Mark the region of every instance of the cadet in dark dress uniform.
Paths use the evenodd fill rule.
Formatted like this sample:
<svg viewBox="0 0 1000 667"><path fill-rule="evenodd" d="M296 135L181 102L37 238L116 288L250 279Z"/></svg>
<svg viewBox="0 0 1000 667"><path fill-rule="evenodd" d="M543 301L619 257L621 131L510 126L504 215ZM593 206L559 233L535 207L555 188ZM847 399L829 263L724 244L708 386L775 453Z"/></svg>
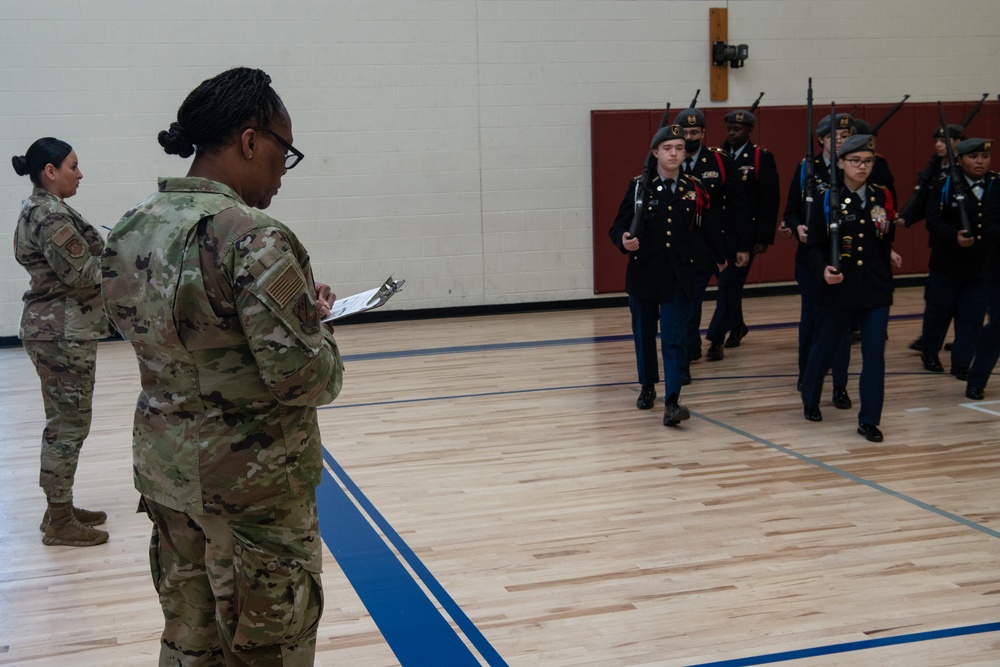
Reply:
<svg viewBox="0 0 1000 667"><path fill-rule="evenodd" d="M694 291L694 242L699 239L710 249L720 271L725 268L724 254L716 230L702 217L707 205L706 194L695 178L679 173L680 164L685 155L683 130L676 124L659 129L650 146L657 163L640 230L635 238L629 234L638 188L643 187L639 179L633 180L628 187L615 220L609 232L610 238L621 251L629 254L625 286L629 299L639 381L642 387L635 407L650 410L656 397L655 385L659 380L656 344L657 324L660 328L666 398L663 423L671 426L689 418L690 411L678 402L687 363L686 336Z"/></svg>
<svg viewBox="0 0 1000 667"><path fill-rule="evenodd" d="M984 390L1000 355L1000 186L997 182L997 174L993 172L992 185L983 196L984 206L984 241L987 247L987 256L984 265L984 276L988 297L988 323L982 328L968 377L966 396L973 400L982 400L985 394Z"/></svg>
<svg viewBox="0 0 1000 667"><path fill-rule="evenodd" d="M843 182L839 185L840 271L831 266L831 246L827 208L832 206L829 190L817 195L813 204L807 242L807 260L809 269L821 284L817 296L818 310L817 329L803 379L802 398L805 418L814 422L822 419L819 404L824 378L849 330L852 317L856 317L861 331L862 366L859 390L861 405L858 417L858 432L871 442L880 442L884 438L879 428L884 396L884 352L889 313L893 291L892 264L900 260L892 252L892 236L895 213L891 193L868 178L875 158L875 139L870 135L854 135L842 142L838 164L843 171Z"/></svg>
<svg viewBox="0 0 1000 667"><path fill-rule="evenodd" d="M807 235L805 210L807 206L805 199L806 179L805 159L799 165L791 180L783 218L782 233L787 237L797 239L798 243L795 258L795 277L800 289L801 303L798 336L798 378L797 387L801 390L803 378L816 327L816 296L819 289L821 276L815 275L809 270L807 260ZM836 140L838 145L853 133L853 118L846 114L838 114L832 122L829 114L820 120L815 129L816 136L822 145L822 152L813 159L814 192L829 182L829 163L831 159L831 141ZM850 335L840 344L832 365L834 406L840 409L849 409L853 405L846 389L850 356Z"/></svg>
<svg viewBox="0 0 1000 667"><path fill-rule="evenodd" d="M991 141L983 139L966 139L958 144L957 159L962 173L960 182L955 182L950 171L942 174L932 188L928 199L927 220L931 249L925 294L926 302L922 334L922 361L928 370L944 372L938 356L950 322L954 319L955 336L951 354L951 374L966 382L987 307L987 292L983 274L987 251L985 240L985 208L983 199L988 191L997 186L997 174L989 171ZM965 231L962 226L958 198L962 194L965 198L965 209L971 230Z"/></svg>
<svg viewBox="0 0 1000 667"><path fill-rule="evenodd" d="M945 131L939 126L932 135L934 142L934 153L926 166L918 175L914 190L909 199L902 208L896 221L900 225L909 228L925 219L929 194L934 183L949 169L948 152L944 138ZM960 141L965 139L963 125L949 124L947 130L949 139L952 143L953 150L957 150L957 145ZM909 347L914 351L923 352L922 338L918 337ZM930 369L942 373L943 367L939 370L934 368ZM945 348L950 349L951 345L946 343ZM926 303L926 284L924 298Z"/></svg>
<svg viewBox="0 0 1000 667"><path fill-rule="evenodd" d="M696 178L708 195L709 204L706 216L708 224L718 230L728 264L741 268L747 266L754 243L753 227L742 183L733 163L728 156L717 148L710 148L703 144L705 118L701 111L687 108L679 113L676 122L684 129L686 154L682 167L683 172ZM697 237L694 243L694 295L692 303L692 314L688 327L688 358L693 360L701 357L700 328L704 295L712 276L722 277L713 251ZM712 342L706 357L710 362L723 359L724 328L720 327L717 344ZM720 305L724 312L734 312L735 304L730 303L734 291L719 291L717 298L727 302Z"/></svg>
<svg viewBox="0 0 1000 667"><path fill-rule="evenodd" d="M743 186L750 216L752 248L747 264L742 267L731 264L719 276L716 309L706 335L713 347L723 344L725 348L739 348L742 338L749 332L743 317L742 302L743 290L755 255L764 253L774 243L780 196L779 178L774 157L769 151L752 143L750 136L755 124L755 118L750 111L733 111L725 116L727 139L720 148L730 158Z"/></svg>

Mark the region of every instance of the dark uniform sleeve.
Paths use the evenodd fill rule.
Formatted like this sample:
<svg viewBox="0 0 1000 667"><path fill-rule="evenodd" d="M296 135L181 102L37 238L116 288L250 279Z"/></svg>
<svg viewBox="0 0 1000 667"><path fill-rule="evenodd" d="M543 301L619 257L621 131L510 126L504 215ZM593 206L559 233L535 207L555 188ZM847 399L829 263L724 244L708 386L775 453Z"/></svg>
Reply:
<svg viewBox="0 0 1000 667"><path fill-rule="evenodd" d="M950 222L950 210L951 198L949 193L949 202L941 201L950 182L950 176L943 174L935 182L928 195L927 214L927 226L930 237L929 241L930 247L959 247L957 237L958 228Z"/></svg>
<svg viewBox="0 0 1000 667"><path fill-rule="evenodd" d="M758 175L758 187L759 205L757 215L755 244L766 245L774 244L779 209L780 195L779 177L774 156L768 151L757 148L760 152L760 165Z"/></svg>
<svg viewBox="0 0 1000 667"><path fill-rule="evenodd" d="M725 214L727 228L733 230L736 235L736 252L750 252L753 248L755 233L752 212L741 180L731 158L720 152L715 152L721 159L725 175ZM716 202L710 202L713 207Z"/></svg>
<svg viewBox="0 0 1000 667"><path fill-rule="evenodd" d="M817 188L812 206L807 234L806 251L806 258L809 268L821 282L825 269L830 263L830 241L827 217L825 209L827 198L825 189Z"/></svg>
<svg viewBox="0 0 1000 667"><path fill-rule="evenodd" d="M785 226L794 232L799 225L803 224L803 218L801 210L803 205L802 196L802 189L801 185L804 161L799 163L789 184L789 188L783 218Z"/></svg>
<svg viewBox="0 0 1000 667"><path fill-rule="evenodd" d="M633 179L630 183L624 195L617 214L613 223L609 231L609 236L611 240L624 255L629 252L622 246L623 234L629 230L634 214L635 189L638 183L638 179Z"/></svg>
<svg viewBox="0 0 1000 667"><path fill-rule="evenodd" d="M898 215L905 221L905 227L909 228L918 222L925 219L930 190L933 184L933 177L940 172L941 158L935 154L918 176L916 185L912 194Z"/></svg>

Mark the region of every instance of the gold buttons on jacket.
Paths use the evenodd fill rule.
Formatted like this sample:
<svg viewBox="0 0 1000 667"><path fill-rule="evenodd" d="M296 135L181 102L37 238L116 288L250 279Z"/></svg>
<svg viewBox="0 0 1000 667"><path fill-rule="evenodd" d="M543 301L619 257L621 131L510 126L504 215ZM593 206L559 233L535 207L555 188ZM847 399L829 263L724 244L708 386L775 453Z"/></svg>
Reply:
<svg viewBox="0 0 1000 667"><path fill-rule="evenodd" d="M863 260L858 259L857 264L858 266L862 266L863 264Z"/></svg>

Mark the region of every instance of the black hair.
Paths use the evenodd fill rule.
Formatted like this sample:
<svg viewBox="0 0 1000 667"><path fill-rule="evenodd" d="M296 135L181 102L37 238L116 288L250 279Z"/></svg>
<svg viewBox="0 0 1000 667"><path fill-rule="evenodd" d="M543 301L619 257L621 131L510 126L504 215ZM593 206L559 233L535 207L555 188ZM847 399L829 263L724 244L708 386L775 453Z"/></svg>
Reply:
<svg viewBox="0 0 1000 667"><path fill-rule="evenodd" d="M59 168L64 160L73 149L67 142L52 137L43 137L32 143L24 156L13 156L11 160L15 172L20 176L28 175L33 183L37 186L42 187L39 175L50 162L54 167Z"/></svg>
<svg viewBox="0 0 1000 667"><path fill-rule="evenodd" d="M263 70L241 67L228 70L204 81L188 95L178 110L176 122L171 123L169 129L158 133L158 141L167 154L176 154L186 159L196 151L201 152L217 149L228 144L234 136L248 126L269 127L273 119L287 119L287 112L280 98L270 85L271 79Z"/></svg>

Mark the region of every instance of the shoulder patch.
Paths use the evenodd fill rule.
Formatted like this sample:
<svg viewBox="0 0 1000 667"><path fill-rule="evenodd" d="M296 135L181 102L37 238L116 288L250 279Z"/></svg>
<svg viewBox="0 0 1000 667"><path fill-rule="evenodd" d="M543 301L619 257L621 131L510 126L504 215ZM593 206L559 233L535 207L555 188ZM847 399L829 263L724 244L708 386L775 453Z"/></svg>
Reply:
<svg viewBox="0 0 1000 667"><path fill-rule="evenodd" d="M69 240L75 236L75 232L70 224L66 223L59 228L52 236L53 243L59 247L64 246Z"/></svg>
<svg viewBox="0 0 1000 667"><path fill-rule="evenodd" d="M265 290L277 303L283 310L291 301L293 297L305 288L305 283L301 274L294 265L290 264L268 284Z"/></svg>

